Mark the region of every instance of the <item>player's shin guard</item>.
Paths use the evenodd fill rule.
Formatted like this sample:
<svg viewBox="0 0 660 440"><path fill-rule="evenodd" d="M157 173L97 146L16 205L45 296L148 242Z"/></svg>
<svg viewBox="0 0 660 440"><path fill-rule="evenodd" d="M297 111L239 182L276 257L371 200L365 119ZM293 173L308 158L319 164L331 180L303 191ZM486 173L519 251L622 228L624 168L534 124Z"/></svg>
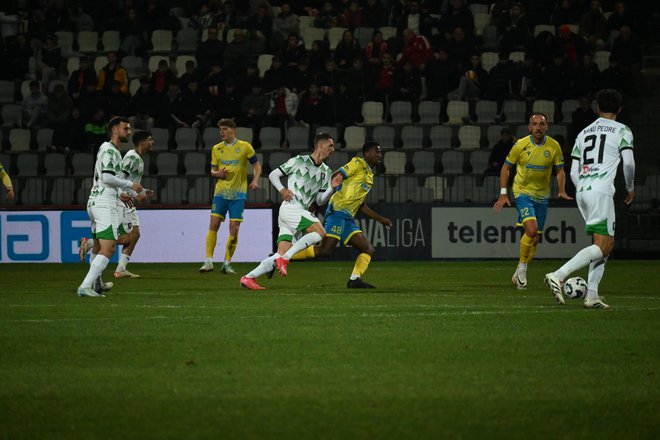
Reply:
<svg viewBox="0 0 660 440"><path fill-rule="evenodd" d="M295 261L298 260L302 260L311 259L315 258L315 246L311 246L295 254L295 255L290 259Z"/></svg>
<svg viewBox="0 0 660 440"><path fill-rule="evenodd" d="M276 253L262 261L258 266L246 275L247 278L256 278L269 272L273 270L275 259L281 256L277 253Z"/></svg>
<svg viewBox="0 0 660 440"><path fill-rule="evenodd" d="M206 255L207 259L212 259L213 257L214 251L217 241L217 231L210 230L207 232L206 243Z"/></svg>
<svg viewBox="0 0 660 440"><path fill-rule="evenodd" d="M228 238L226 245L225 262L230 262L236 249L238 241L238 237L236 236L231 236L231 234Z"/></svg>
<svg viewBox="0 0 660 440"><path fill-rule="evenodd" d="M305 235L292 246L282 257L286 260L290 260L294 255L303 250L320 242L322 238L317 232L311 232Z"/></svg>
<svg viewBox="0 0 660 440"><path fill-rule="evenodd" d="M366 271L371 260L371 256L366 253L360 253L356 259L355 265L353 269L352 276L357 276L355 277L360 278Z"/></svg>
<svg viewBox="0 0 660 440"><path fill-rule="evenodd" d="M525 264L532 259L530 259L530 252L534 242L534 238L531 237L524 233L520 241L520 258L519 262Z"/></svg>
<svg viewBox="0 0 660 440"><path fill-rule="evenodd" d="M592 299L598 298L598 290L599 284L604 274L605 266L607 260L607 256L597 261L591 262L589 266L587 298Z"/></svg>
<svg viewBox="0 0 660 440"><path fill-rule="evenodd" d="M107 267L109 260L108 258L102 255L97 255L94 259L91 264L88 272L80 287L85 288L91 288L93 283L96 279L100 277L105 268Z"/></svg>
<svg viewBox="0 0 660 440"><path fill-rule="evenodd" d="M563 282L567 276L576 271L579 270L593 262L600 260L603 256L600 248L595 244L587 247L578 252L574 257L567 262L559 269L554 274Z"/></svg>

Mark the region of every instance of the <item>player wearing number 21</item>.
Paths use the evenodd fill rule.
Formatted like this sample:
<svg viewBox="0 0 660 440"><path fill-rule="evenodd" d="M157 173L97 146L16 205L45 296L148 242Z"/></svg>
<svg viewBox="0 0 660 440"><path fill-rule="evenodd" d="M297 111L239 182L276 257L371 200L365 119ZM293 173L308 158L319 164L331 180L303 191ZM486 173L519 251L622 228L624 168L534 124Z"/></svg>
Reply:
<svg viewBox="0 0 660 440"><path fill-rule="evenodd" d="M558 186L558 196L563 199L572 200L565 192L565 180L564 163L560 145L552 138L546 135L549 125L545 114L536 112L530 116L528 128L531 134L520 139L514 144L505 161L500 174L500 195L494 206L495 212L500 212L505 205L512 206L508 196L507 184L511 167L516 166L516 174L512 188L519 217L517 224L525 229L521 238L519 263L512 277L512 282L519 289L527 289L527 266L535 255L539 239L546 221L550 194L550 182L554 168Z"/></svg>
<svg viewBox="0 0 660 440"><path fill-rule="evenodd" d="M574 159L570 174L571 179L575 185L577 204L586 224L585 232L593 237L593 244L583 249L556 271L545 275L545 281L558 303L565 304L561 289L565 279L572 273L589 265L587 293L584 302L584 307L592 309L605 309L610 308L598 294L599 284L603 276L606 261L614 246L615 218L614 196L615 190L614 183L619 163L623 160L623 170L627 194L624 201L627 206L632 204L634 197L634 184L635 164L633 152L633 134L629 128L616 120L622 105L621 95L616 90L606 89L598 93L597 98L599 118L580 132L577 137L571 154Z"/></svg>

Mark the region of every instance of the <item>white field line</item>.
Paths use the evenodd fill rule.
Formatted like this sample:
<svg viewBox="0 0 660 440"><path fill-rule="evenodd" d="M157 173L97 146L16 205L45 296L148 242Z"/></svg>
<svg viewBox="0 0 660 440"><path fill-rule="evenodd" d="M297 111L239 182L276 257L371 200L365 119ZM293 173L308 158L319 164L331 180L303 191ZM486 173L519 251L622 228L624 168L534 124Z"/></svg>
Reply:
<svg viewBox="0 0 660 440"><path fill-rule="evenodd" d="M435 312L371 313L366 312L354 314L345 313L337 314L330 314L280 315L276 314L266 315L238 315L222 316L222 319L232 318L237 319L315 319L357 318L361 319L368 318L411 318L426 317L459 316L504 315L514 315L554 313L558 311L562 313L590 313L581 308L549 307L542 306L523 310L514 310L510 309L494 310L451 310ZM0 322L19 322L40 323L94 321L130 320L170 320L177 321L197 319L212 319L221 317L214 315L198 315L172 316L157 315L153 316L117 317L119 316L106 317L58 318L42 318L1 319ZM604 311L597 311L597 313L610 313L634 311L639 312L659 311L659 308L620 307Z"/></svg>

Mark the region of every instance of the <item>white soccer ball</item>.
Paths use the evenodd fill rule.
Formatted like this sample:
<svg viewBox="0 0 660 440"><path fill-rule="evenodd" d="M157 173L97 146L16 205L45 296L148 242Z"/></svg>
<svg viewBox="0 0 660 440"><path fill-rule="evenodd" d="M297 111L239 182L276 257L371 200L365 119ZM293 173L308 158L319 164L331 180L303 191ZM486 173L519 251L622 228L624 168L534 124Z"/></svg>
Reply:
<svg viewBox="0 0 660 440"><path fill-rule="evenodd" d="M582 298L586 295L587 291L587 282L583 278L579 277L572 277L567 280L564 284L563 289L565 295L569 298L574 299L578 299Z"/></svg>

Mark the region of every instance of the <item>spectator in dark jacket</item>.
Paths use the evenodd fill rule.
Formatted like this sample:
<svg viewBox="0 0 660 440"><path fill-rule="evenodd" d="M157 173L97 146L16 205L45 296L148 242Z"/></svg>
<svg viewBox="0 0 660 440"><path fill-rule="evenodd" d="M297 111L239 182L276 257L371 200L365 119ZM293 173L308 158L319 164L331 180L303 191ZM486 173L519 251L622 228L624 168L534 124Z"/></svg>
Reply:
<svg viewBox="0 0 660 440"><path fill-rule="evenodd" d="M459 27L462 28L469 38L474 35L474 18L465 0L451 0L451 6L446 13L443 14L438 26L440 33L445 35L446 38L450 38L455 28Z"/></svg>
<svg viewBox="0 0 660 440"><path fill-rule="evenodd" d="M349 30L345 30L343 33L342 39L338 44L335 50L335 62L340 69L347 69L351 67L354 58L361 55L361 49L358 41L354 38L353 33Z"/></svg>
<svg viewBox="0 0 660 440"><path fill-rule="evenodd" d="M152 73L150 81L151 81L152 89L158 93L164 93L168 88L170 83L176 80L176 76L169 66L167 60L160 60L158 64L157 70Z"/></svg>
<svg viewBox="0 0 660 440"><path fill-rule="evenodd" d="M363 27L371 27L376 29L386 25L387 23L387 11L380 0L367 0L366 4L362 10L362 15L361 19Z"/></svg>
<svg viewBox="0 0 660 440"><path fill-rule="evenodd" d="M511 8L509 14L503 17L498 27L498 32L502 37L500 41L500 46L501 50L509 52L519 50L524 50L531 42L531 31L525 15L523 7L520 3L516 3Z"/></svg>
<svg viewBox="0 0 660 440"><path fill-rule="evenodd" d="M494 145L489 158L489 167L486 169L485 174L499 175L506 158L514 144L515 140L511 134L510 130L505 127L500 130L500 137L498 142L494 144Z"/></svg>
<svg viewBox="0 0 660 440"><path fill-rule="evenodd" d="M212 65L216 63L222 65L224 46L222 42L218 38L218 30L215 28L209 28L208 33L207 40L199 44L196 53L196 57L200 74L202 77L207 75L211 69Z"/></svg>
<svg viewBox="0 0 660 440"><path fill-rule="evenodd" d="M585 128L597 119L598 115L594 111L591 106L591 99L583 95L580 99L578 108L573 111L571 115L570 138L571 141Z"/></svg>
<svg viewBox="0 0 660 440"><path fill-rule="evenodd" d="M143 130L151 130L154 126L158 116L164 103L164 98L165 94L160 95L152 89L149 78L145 75L140 78L140 87L136 92L129 102L130 115L129 120L133 128Z"/></svg>
<svg viewBox="0 0 660 440"><path fill-rule="evenodd" d="M68 84L68 93L76 100L84 91L89 83L94 83L95 86L97 82L97 76L91 64L90 58L86 56L82 56L79 60L79 69L78 69L71 73Z"/></svg>

